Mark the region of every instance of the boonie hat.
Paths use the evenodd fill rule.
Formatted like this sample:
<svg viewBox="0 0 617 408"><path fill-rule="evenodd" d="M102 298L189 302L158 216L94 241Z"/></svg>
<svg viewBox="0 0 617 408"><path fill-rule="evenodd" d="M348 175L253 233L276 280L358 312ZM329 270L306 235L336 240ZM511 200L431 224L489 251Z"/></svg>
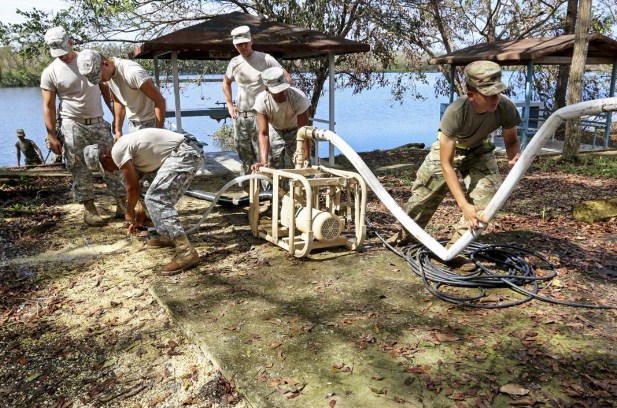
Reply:
<svg viewBox="0 0 617 408"><path fill-rule="evenodd" d="M23 129L19 128L21 129L17 129L16 132L17 137L25 137L25 133Z"/></svg>
<svg viewBox="0 0 617 408"><path fill-rule="evenodd" d="M466 65L465 70L466 82L473 87L480 93L486 96L490 96L498 94L508 89L508 88L501 80L501 68L497 63L490 61L476 61Z"/></svg>
<svg viewBox="0 0 617 408"><path fill-rule="evenodd" d="M68 36L66 32L63 27L55 27L48 30L44 36L46 44L49 46L51 56L55 57L59 57L64 55L69 52Z"/></svg>
<svg viewBox="0 0 617 408"><path fill-rule="evenodd" d="M231 31L231 34L233 38L233 44L245 43L251 41L251 36L250 29L248 26L244 25L236 28Z"/></svg>
<svg viewBox="0 0 617 408"><path fill-rule="evenodd" d="M86 165L90 170L95 171L99 170L101 167L99 160L99 148L97 144L93 144L95 145L90 145L85 147L83 151L84 160Z"/></svg>
<svg viewBox="0 0 617 408"><path fill-rule="evenodd" d="M285 80L283 68L279 67L272 67L263 71L261 75L262 80L264 84L269 90L272 93L276 94L288 89L291 85Z"/></svg>
<svg viewBox="0 0 617 408"><path fill-rule="evenodd" d="M78 68L80 73L85 76L92 85L98 85L102 78L101 57L99 53L90 49L86 49L78 53L77 62Z"/></svg>

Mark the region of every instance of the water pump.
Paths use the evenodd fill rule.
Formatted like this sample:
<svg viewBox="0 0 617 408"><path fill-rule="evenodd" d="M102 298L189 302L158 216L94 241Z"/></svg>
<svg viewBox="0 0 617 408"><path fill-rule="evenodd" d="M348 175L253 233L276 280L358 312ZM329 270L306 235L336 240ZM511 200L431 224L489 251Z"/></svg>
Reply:
<svg viewBox="0 0 617 408"><path fill-rule="evenodd" d="M312 249L343 246L355 251L364 241L366 233L365 217L367 188L364 179L357 173L321 166L312 167L305 161L303 145L305 138L319 138L311 127L306 126L299 129L297 135L297 148L294 158L295 169L274 169L266 167L259 168L259 173L272 179L271 218L260 213L259 200L261 185L259 180L251 179L249 191L249 222L253 234L279 246L297 257L307 256Z"/></svg>

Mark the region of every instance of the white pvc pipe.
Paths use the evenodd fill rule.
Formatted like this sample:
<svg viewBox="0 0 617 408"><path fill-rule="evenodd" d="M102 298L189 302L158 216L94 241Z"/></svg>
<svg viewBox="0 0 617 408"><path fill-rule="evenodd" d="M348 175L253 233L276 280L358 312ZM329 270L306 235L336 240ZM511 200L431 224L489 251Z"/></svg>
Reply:
<svg viewBox="0 0 617 408"><path fill-rule="evenodd" d="M346 142L333 132L310 127L305 127L300 129L309 137L329 141L340 150L347 157L381 201L403 226L407 230L438 257L445 261L453 259L459 253L480 234L480 230L468 231L459 239L448 250L427 233L410 218L389 194L359 156ZM603 112L617 111L617 97L582 102L567 106L556 111L548 118L535 135L522 154L516 164L511 170L491 201L483 212L483 216L490 222L501 208L513 190L525 173L538 153L564 120L576 118L581 116L597 114Z"/></svg>

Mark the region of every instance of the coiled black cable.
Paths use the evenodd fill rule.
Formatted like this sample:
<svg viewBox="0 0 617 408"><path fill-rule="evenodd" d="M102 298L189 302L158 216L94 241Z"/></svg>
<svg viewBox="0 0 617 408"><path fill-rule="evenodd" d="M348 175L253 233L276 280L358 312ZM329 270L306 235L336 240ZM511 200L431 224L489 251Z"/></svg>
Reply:
<svg viewBox="0 0 617 408"><path fill-rule="evenodd" d="M473 260L477 267L474 271L467 273L453 271L432 254L427 248L420 244L411 245L401 248L396 248L389 244L375 229L368 218L366 224L384 244L390 250L405 260L415 274L419 276L430 293L439 299L466 307L485 309L498 309L521 305L534 299L560 305L596 309L617 309L617 306L589 304L557 300L557 299L539 295L540 283L549 281L558 274L554 265L539 253L511 245L485 245L478 243L471 243L459 254ZM490 304L480 303L487 300L488 289L508 288L524 297L520 299ZM476 291L473 295L456 295L451 293L453 287ZM542 276L536 273L541 270Z"/></svg>

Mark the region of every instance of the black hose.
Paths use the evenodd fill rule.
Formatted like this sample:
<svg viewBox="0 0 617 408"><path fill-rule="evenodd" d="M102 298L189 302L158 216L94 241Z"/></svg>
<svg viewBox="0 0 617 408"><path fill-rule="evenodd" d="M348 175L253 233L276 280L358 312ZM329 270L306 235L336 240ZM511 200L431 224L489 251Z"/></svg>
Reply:
<svg viewBox="0 0 617 408"><path fill-rule="evenodd" d="M384 244L388 248L397 255L405 259L413 272L421 278L427 290L436 297L448 302L467 307L485 309L499 309L522 304L534 299L560 305L596 309L617 309L617 306L588 304L564 301L539 295L540 283L548 281L558 274L554 265L539 253L511 245L485 245L478 243L471 243L460 253L475 262L477 269L467 274L454 271L445 265L423 245L417 244L398 249L389 244L374 228L371 222L367 219L366 224ZM516 300L494 303L487 299L488 290L499 288L508 288L524 297ZM452 294L452 286L478 292L478 293L459 296ZM541 276L536 275L538 271L543 271Z"/></svg>
<svg viewBox="0 0 617 408"><path fill-rule="evenodd" d="M240 197L231 197L221 195L217 201L220 205L228 207L235 206L239 206L243 207L249 205L250 201L248 195ZM192 197L204 200L211 202L215 201L217 193L203 191L201 190L188 190L185 194ZM266 191L259 192L259 202L267 201L272 199L273 194L271 190Z"/></svg>

